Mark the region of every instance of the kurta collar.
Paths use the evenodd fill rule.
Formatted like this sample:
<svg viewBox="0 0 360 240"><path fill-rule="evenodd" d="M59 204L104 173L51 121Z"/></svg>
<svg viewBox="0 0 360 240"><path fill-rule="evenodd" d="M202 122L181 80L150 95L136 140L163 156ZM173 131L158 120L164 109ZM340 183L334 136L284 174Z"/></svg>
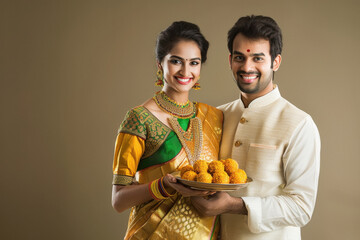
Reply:
<svg viewBox="0 0 360 240"><path fill-rule="evenodd" d="M249 104L248 108L256 108L265 106L272 103L281 97L278 86L276 85L275 84L275 88L270 92L265 95L255 99ZM243 109L245 109L244 105L241 99L241 93L239 97L240 107Z"/></svg>

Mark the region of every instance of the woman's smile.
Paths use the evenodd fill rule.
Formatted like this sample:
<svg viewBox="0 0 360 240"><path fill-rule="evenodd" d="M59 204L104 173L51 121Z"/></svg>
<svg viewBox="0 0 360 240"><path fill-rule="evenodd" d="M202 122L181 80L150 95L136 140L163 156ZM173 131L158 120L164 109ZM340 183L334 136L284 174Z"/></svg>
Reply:
<svg viewBox="0 0 360 240"><path fill-rule="evenodd" d="M179 83L183 85L186 85L192 82L193 78L186 77L188 78L182 77L175 77L175 78L178 82Z"/></svg>

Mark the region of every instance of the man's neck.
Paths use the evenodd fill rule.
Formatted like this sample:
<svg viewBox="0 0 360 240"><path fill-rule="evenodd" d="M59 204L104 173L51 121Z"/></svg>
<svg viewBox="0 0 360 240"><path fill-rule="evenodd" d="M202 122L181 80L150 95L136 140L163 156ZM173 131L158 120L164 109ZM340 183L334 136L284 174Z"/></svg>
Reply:
<svg viewBox="0 0 360 240"><path fill-rule="evenodd" d="M260 92L256 93L247 93L241 92L241 99L243 103L245 108L247 108L253 100L254 100L265 95L270 92L275 88L275 86L272 81L271 81L265 89Z"/></svg>

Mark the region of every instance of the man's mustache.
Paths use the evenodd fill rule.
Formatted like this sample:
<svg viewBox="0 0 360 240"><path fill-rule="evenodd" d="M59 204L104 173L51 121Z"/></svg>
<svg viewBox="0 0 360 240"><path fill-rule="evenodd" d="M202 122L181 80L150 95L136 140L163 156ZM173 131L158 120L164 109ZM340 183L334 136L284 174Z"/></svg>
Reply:
<svg viewBox="0 0 360 240"><path fill-rule="evenodd" d="M260 72L247 72L240 70L241 71L237 71L237 75L245 74L250 75L251 74L255 74L260 76L261 75Z"/></svg>

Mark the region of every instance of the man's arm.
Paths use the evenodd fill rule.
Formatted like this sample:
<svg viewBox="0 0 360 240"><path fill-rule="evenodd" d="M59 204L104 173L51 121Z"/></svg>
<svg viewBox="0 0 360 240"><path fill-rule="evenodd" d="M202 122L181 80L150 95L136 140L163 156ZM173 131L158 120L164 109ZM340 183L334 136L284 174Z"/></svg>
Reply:
<svg viewBox="0 0 360 240"><path fill-rule="evenodd" d="M285 184L282 195L262 197L244 197L236 199L225 193L217 194L215 198L211 198L208 200L196 198L192 198L194 206L202 213L206 215L216 215L224 213L245 213L244 208L248 211L248 225L250 230L255 233L270 231L287 226L303 226L309 222L315 205L317 190L320 165L320 138L317 129L311 117L307 117L298 127L293 134L288 146L283 155L283 163Z"/></svg>

